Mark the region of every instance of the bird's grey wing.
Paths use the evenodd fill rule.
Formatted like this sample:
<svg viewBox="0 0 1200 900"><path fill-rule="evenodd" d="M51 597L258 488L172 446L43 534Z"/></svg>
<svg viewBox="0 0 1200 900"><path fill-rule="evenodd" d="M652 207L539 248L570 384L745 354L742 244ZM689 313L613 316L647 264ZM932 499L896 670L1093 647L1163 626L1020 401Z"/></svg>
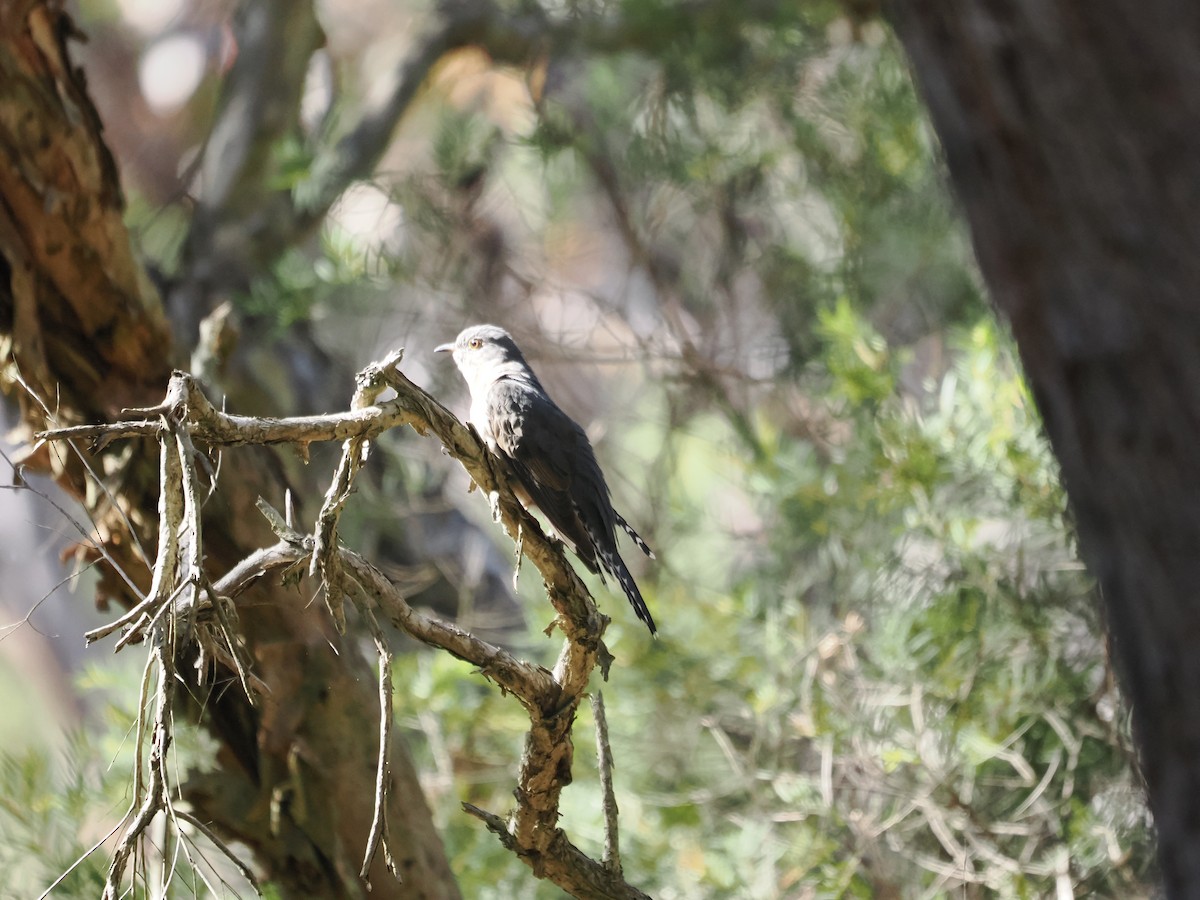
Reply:
<svg viewBox="0 0 1200 900"><path fill-rule="evenodd" d="M583 430L545 396L528 385L503 378L492 386L488 395L488 412L492 433L498 449L504 453L525 490L559 535L569 542L590 571L598 572L593 535L585 522L581 520L575 497L579 484L593 479L589 470L594 468L600 480L601 490L607 491Z"/></svg>
<svg viewBox="0 0 1200 900"><path fill-rule="evenodd" d="M656 625L633 578L617 549L615 531L618 524L649 554L649 548L613 510L604 476L584 431L541 392L527 385L502 379L493 385L488 400L490 423L498 447L511 461L514 470L533 500L559 534L572 543L576 553L590 570L603 576L606 571L617 580L641 621L656 635Z"/></svg>

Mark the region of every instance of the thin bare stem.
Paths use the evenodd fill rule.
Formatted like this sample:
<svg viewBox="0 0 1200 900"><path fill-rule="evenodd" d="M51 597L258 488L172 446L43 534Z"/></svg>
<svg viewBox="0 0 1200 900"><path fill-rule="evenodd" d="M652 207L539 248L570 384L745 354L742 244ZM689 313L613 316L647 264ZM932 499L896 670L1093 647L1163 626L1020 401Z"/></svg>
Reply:
<svg viewBox="0 0 1200 900"><path fill-rule="evenodd" d="M370 608L364 605L361 610L371 630L379 660L379 689L380 709L379 742L374 814L360 875L370 888L368 874L375 854L382 843L387 870L400 881L401 876L390 850L386 809L389 769L388 765L391 727L393 715L393 695L391 654L379 624Z"/></svg>
<svg viewBox="0 0 1200 900"><path fill-rule="evenodd" d="M604 854L603 860L605 868L617 875L622 873L619 848L618 811L613 780L613 760L602 693L598 690L591 695L591 703L596 734L597 760L603 799L603 808L605 829Z"/></svg>
<svg viewBox="0 0 1200 900"><path fill-rule="evenodd" d="M261 897L263 893L260 885L252 870L209 828L192 814L184 810L175 809L173 814L183 821L186 822L198 831L236 866L239 872L251 885L257 894Z"/></svg>

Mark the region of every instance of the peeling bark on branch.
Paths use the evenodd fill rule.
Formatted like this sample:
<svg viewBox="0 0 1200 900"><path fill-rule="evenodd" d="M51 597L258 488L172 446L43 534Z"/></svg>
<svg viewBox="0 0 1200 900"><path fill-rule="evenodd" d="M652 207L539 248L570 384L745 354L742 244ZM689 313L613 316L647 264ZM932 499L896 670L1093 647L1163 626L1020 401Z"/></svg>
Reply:
<svg viewBox="0 0 1200 900"><path fill-rule="evenodd" d="M42 4L0 4L0 116L0 277L0 321L11 343L3 381L12 385L15 366L39 397L57 398L60 408L85 420L103 419L161 389L168 336L156 294L136 262L122 218L124 204L113 160L102 140L102 126L88 96L82 73L72 65L67 45L75 30L67 16Z"/></svg>

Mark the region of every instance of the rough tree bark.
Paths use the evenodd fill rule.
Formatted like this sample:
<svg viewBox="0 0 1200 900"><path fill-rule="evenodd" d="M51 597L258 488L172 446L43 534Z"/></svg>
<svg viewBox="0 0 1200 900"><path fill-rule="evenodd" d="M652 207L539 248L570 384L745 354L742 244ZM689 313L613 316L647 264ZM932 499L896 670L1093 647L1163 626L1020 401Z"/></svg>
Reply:
<svg viewBox="0 0 1200 900"><path fill-rule="evenodd" d="M68 46L74 28L57 3L0 1L0 349L6 390L20 379L53 409L51 414L17 390L29 429L111 419L124 407L158 403L171 368L170 339L158 296L136 260L122 219L123 201L116 170L81 72L71 63ZM319 605L298 604L296 593L270 583L239 622L259 676L272 690L268 702L253 708L237 690L215 691L204 709L203 721L222 742L214 773L187 788L201 818L252 846L259 866L286 897L360 896L364 888L356 873L372 817L378 711L373 674L352 643L335 634ZM91 454L88 463L105 478L107 494L89 482L81 459L43 448L24 461L31 469L51 473L65 489L87 505L102 541L143 590L147 584L147 563L134 538L153 551L157 460L153 446L145 444ZM399 884L384 871L381 854L370 874L374 897L458 897L458 892L412 766L402 748L393 753L389 816L393 848L405 883ZM221 472L223 499L205 507L209 571L221 572L273 538L253 506L257 496L279 491L241 459ZM106 572L101 594L128 601L130 592L112 570Z"/></svg>
<svg viewBox="0 0 1200 900"><path fill-rule="evenodd" d="M941 140L952 179L970 223L978 259L996 303L1009 320L1065 480L1086 560L1102 586L1114 648L1133 709L1141 761L1157 826L1164 882L1172 897L1200 897L1200 543L1200 159L1200 7L1190 0L897 0L892 10Z"/></svg>

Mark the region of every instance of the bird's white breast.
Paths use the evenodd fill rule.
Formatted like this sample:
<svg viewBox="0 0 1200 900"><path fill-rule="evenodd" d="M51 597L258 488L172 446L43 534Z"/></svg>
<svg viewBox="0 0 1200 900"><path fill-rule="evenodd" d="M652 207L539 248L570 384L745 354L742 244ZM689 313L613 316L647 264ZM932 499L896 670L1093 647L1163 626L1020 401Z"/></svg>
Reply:
<svg viewBox="0 0 1200 900"><path fill-rule="evenodd" d="M469 417L471 423L493 452L496 452L497 444L489 422L488 407L486 396L486 390L481 394L472 391L472 396Z"/></svg>

